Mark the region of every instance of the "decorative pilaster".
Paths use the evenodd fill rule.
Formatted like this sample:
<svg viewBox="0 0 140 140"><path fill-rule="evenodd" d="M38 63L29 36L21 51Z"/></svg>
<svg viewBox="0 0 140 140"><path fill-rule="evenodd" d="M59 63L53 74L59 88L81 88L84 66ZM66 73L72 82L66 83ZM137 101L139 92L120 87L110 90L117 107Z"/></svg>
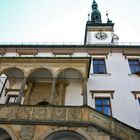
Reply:
<svg viewBox="0 0 140 140"><path fill-rule="evenodd" d="M83 105L86 106L87 106L87 82L86 77L83 82Z"/></svg>
<svg viewBox="0 0 140 140"><path fill-rule="evenodd" d="M51 95L50 104L53 104L53 100L56 92L56 80L57 79L53 78L52 82Z"/></svg>
<svg viewBox="0 0 140 140"><path fill-rule="evenodd" d="M27 105L30 99L30 96L32 95L30 95L32 91L33 83L34 82L29 82L28 87L27 85L27 89L24 97L24 105Z"/></svg>

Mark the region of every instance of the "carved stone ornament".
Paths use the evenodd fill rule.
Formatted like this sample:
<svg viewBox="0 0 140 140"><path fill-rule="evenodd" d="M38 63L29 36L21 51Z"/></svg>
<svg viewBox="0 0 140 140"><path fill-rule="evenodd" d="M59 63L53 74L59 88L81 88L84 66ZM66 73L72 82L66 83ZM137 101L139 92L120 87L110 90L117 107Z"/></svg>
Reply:
<svg viewBox="0 0 140 140"><path fill-rule="evenodd" d="M21 129L21 138L24 140L31 140L33 138L35 129L33 126L22 126Z"/></svg>

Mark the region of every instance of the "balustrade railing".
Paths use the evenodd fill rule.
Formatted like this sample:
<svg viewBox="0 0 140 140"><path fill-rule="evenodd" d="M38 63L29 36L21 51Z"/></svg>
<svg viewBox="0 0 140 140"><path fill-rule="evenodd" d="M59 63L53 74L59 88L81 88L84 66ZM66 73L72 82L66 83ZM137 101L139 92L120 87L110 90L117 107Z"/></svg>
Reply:
<svg viewBox="0 0 140 140"><path fill-rule="evenodd" d="M26 124L44 124L42 125L47 124L60 125L73 126L71 125L78 126L87 126L96 127L101 130L106 132L117 138L125 139L130 140L138 140L139 136L139 130L137 130L109 116L104 115L93 109L87 106L41 106L37 105L33 106L5 105L0 105L0 124L10 123L11 124L19 124L19 125L23 123Z"/></svg>

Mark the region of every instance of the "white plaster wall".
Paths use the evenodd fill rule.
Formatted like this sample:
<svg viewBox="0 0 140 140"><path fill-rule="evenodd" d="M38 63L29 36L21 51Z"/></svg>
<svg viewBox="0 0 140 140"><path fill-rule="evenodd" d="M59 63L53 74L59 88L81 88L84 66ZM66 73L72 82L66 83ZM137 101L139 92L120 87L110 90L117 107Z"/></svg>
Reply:
<svg viewBox="0 0 140 140"><path fill-rule="evenodd" d="M81 95L82 93L82 88L81 83L77 82L73 82L75 81L71 82L70 82L66 89L65 101L65 105L75 106L78 105L78 106L83 105L83 96Z"/></svg>
<svg viewBox="0 0 140 140"><path fill-rule="evenodd" d="M74 53L73 56L76 57L87 57L89 55L86 53Z"/></svg>
<svg viewBox="0 0 140 140"><path fill-rule="evenodd" d="M16 53L6 53L6 55L4 56L9 57L15 57L19 55Z"/></svg>
<svg viewBox="0 0 140 140"><path fill-rule="evenodd" d="M138 105L138 101L136 100L131 92L132 91L140 91L140 77L136 76L129 76L130 72L129 63L128 65L128 60L124 58L124 56L120 53L113 53L109 55L108 59L106 59L106 64L107 72L110 73L111 73L111 75L103 74L97 75L91 74L89 79L88 80L88 93L89 105L95 108L95 100L91 98L91 92L90 94L89 90L115 90L114 97L114 99L111 99L112 109L113 117L117 118L118 120L122 121L127 124L140 129L140 106ZM92 68L93 66L91 62L91 69L90 73L93 73ZM102 94L103 96L105 95L103 94Z"/></svg>
<svg viewBox="0 0 140 140"><path fill-rule="evenodd" d="M38 53L38 55L36 56L41 57L52 57L54 55L51 53Z"/></svg>

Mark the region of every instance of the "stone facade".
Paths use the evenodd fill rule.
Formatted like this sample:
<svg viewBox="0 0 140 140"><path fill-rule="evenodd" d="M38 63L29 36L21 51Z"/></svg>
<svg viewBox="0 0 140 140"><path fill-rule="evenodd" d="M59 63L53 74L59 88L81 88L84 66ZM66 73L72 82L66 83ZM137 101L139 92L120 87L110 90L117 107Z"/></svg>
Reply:
<svg viewBox="0 0 140 140"><path fill-rule="evenodd" d="M51 88L51 84L44 83L44 84L39 83L35 83L35 84L32 88L32 92L30 93L30 97L28 103L28 104L32 105L36 105L38 103L42 101L46 101L49 102L50 100Z"/></svg>
<svg viewBox="0 0 140 140"><path fill-rule="evenodd" d="M71 132L71 131L81 135L87 139L85 140L116 140L118 139L114 139L107 134L102 131L99 130L93 127L76 127L72 126L70 127L52 126L36 125L37 126L31 125L4 125L5 129L7 127L13 132L14 132L12 136L10 136L15 139L13 139L14 140L47 140L47 137L52 134L56 132L62 131L66 131ZM3 127L2 124L1 127Z"/></svg>
<svg viewBox="0 0 140 140"><path fill-rule="evenodd" d="M42 58L38 59L30 58L29 61L26 57L24 60L20 58L10 59L6 58L8 59L1 59L1 63L0 72L2 74L10 75L10 77L8 77L9 83L9 87L7 84L8 90L6 90L10 92L13 91L15 92L15 90L19 92L21 88L21 87L25 77L26 79L25 88L24 88L22 97L23 96L24 97L22 105L23 104L35 105L40 102L45 101L52 104L57 105L64 105L65 103L65 95L67 86L70 84L72 76L71 78L70 74L71 75L77 76L78 81L80 84L82 90L83 85L81 81L82 79L87 77L88 70L89 64L89 58L77 59L55 59L55 61L52 61L52 59L44 59ZM52 89L55 89L55 93L53 99L52 99L51 95L52 93ZM54 77L56 79L55 82L55 87L52 87ZM3 94L7 95L9 93L7 92ZM17 75L15 74L13 73L17 73ZM62 62L63 60L63 63L59 63Z"/></svg>
<svg viewBox="0 0 140 140"><path fill-rule="evenodd" d="M114 119L99 113L92 109L88 107L74 107L50 106L46 107L24 106L16 106L10 107L4 106L0 106L0 128L4 128L5 130L10 129L18 140L44 140L48 138L46 137L55 132L63 131L67 130L68 131L72 131L82 135L83 136L88 140L119 140L117 139L124 140L139 140L140 136L140 132L139 131L124 124Z"/></svg>
<svg viewBox="0 0 140 140"><path fill-rule="evenodd" d="M90 65L90 58L73 59L67 58L62 64L63 59L55 59L55 63L52 61L43 59L31 58L27 61L27 59L15 58L11 60L7 58L2 58L1 63L0 72L13 76L17 72L17 80L15 79L10 78L9 82L11 82L9 89L21 91L20 92L22 99L22 105L0 105L0 128L6 131L10 136L14 140L48 140L50 136L56 132L57 133L65 131L68 132L73 132L75 135L83 137L83 140L140 140L140 131L125 124L111 117L98 112L88 106L87 101L86 77L87 79ZM87 103L80 106L65 106L66 97L65 97L68 92L74 96L69 100L74 100L78 101L78 98L83 98L83 102ZM21 75L22 76L26 77L25 87L23 87L23 91L21 90L23 85L23 81L18 79ZM41 106L37 104L43 101L49 102L49 105ZM30 64L32 60L35 63ZM75 80L73 84L72 84L72 80ZM72 89L68 88L72 85ZM8 62L11 65L7 66ZM76 96L77 92L79 96ZM70 92L67 90L71 90Z"/></svg>

